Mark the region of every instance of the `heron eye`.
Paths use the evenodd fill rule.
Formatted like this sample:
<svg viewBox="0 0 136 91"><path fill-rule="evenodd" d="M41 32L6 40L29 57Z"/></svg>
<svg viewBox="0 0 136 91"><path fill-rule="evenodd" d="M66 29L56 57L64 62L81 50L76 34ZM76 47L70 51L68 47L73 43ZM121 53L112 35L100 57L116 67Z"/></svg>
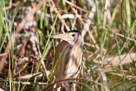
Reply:
<svg viewBox="0 0 136 91"><path fill-rule="evenodd" d="M72 34L73 38L75 35L76 34Z"/></svg>

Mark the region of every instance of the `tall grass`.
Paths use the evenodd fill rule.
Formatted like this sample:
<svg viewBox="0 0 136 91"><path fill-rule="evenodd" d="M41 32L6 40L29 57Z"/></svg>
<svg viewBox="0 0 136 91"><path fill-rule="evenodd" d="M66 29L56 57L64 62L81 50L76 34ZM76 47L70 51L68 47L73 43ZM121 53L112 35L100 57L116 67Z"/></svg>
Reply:
<svg viewBox="0 0 136 91"><path fill-rule="evenodd" d="M9 42L10 46L10 53L5 64L6 65L7 63L9 67L5 66L4 71L8 68L8 72L1 73L2 75L6 74L5 78L0 78L2 83L9 83L10 90L13 91L18 90L16 91L22 90L20 91L26 90L28 85L35 87L30 89L37 90L37 86L41 86L39 90L49 85L54 83L53 72L56 66L58 61L54 64L52 63L54 58L55 50L56 46L61 42L59 42L50 38L51 35L61 33L66 30L65 25L69 26L70 29L76 29L80 31L82 27L83 28L88 17L87 16L91 10L91 5L83 0L75 0L71 5L63 0L57 2L53 1L57 8L53 7L52 2L47 2L38 10L34 16L33 23L37 24L26 29L27 23L22 30L16 37L16 41L13 41L14 39L15 30L22 18L26 16L30 10L29 9L34 7L39 1L28 1L24 2L24 0L19 1L19 5L16 0L12 0L12 5L10 9L6 9L9 5L9 0L1 0L0 3L0 54L1 52L0 59L4 54L5 47ZM83 53L83 64L81 74L79 79L79 85L77 82L77 87L79 91L87 91L91 88L92 90L99 91L104 91L104 87L112 91L114 90L119 91L121 90L126 91L132 90L136 88L135 83L136 68L135 67L135 58L131 57L131 53L136 53L136 31L135 33L136 25L136 13L135 6L136 0L122 0L122 2L119 0L111 0L109 7L105 11L105 5L108 0L103 1L96 0L92 1L96 6L96 10L94 18L90 19L92 23L89 27L89 29L84 38ZM22 70L26 62L23 63L22 59L26 57L25 53L26 51L27 44L29 44L29 40L30 36L35 36L38 41L36 45L38 46L41 53L41 57L36 64L30 65ZM35 73L37 74L27 79L23 82L20 77L29 73L28 70L32 68L36 70L31 71L31 73ZM25 51L24 54L17 53L19 49L22 51L20 45L23 46ZM128 59L132 61L131 63L123 63L128 55L130 55ZM111 15L111 20L108 21L107 14L108 9ZM42 79L40 84L37 77L41 74L43 74ZM115 67L112 58L114 58L119 62ZM41 67L42 61L46 62L45 63L45 69ZM96 44L93 44L91 37L96 40ZM47 74L46 71L50 71L50 75L45 78ZM69 18L62 18L65 13ZM69 14L73 14L74 18L70 18ZM10 13L11 11L12 20L9 19ZM29 63L30 56L29 54L27 62ZM66 24L64 24L63 24L61 19L63 19ZM17 76L20 79L14 81ZM78 11L75 13L72 8ZM56 14L55 9L59 10ZM89 12L81 11L83 9ZM98 44L99 48L95 48ZM32 35L28 32L34 33ZM24 41L26 41L26 46L24 42ZM42 73L41 70L45 70ZM80 78L84 78L82 81ZM5 88L9 87L6 85ZM40 15L38 14L40 10ZM35 81L30 81L33 79ZM90 88L87 88L88 85ZM108 59L112 59L112 60L108 60ZM33 52L30 53L33 54Z"/></svg>

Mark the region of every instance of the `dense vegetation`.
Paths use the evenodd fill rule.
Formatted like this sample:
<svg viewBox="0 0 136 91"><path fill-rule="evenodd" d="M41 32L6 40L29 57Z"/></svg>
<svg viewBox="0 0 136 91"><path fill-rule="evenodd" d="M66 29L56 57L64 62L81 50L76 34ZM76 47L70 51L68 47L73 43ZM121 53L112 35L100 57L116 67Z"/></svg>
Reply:
<svg viewBox="0 0 136 91"><path fill-rule="evenodd" d="M89 90L98 91L131 91L136 91L136 64L135 66L136 58L136 1L134 0L19 0L0 0L0 84L0 90L10 91L43 90L47 90L46 86L52 89L55 79L53 73L56 64L53 64L55 49L57 45L62 41L60 40L55 40L50 38L51 35L56 34L63 33L70 30L75 29L80 31L84 39L83 46L83 60L81 73L79 78L76 79L80 82L76 82L78 91L91 91ZM66 81L70 81L68 78Z"/></svg>

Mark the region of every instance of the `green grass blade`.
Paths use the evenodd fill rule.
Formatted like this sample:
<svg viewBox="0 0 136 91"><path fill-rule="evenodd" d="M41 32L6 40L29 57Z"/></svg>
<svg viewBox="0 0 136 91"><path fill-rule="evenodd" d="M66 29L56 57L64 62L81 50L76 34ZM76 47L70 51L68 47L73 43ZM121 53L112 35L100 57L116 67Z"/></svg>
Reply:
<svg viewBox="0 0 136 91"><path fill-rule="evenodd" d="M45 58L47 54L48 53L50 48L51 48L52 42L49 42L48 46L46 50L43 55L43 58Z"/></svg>
<svg viewBox="0 0 136 91"><path fill-rule="evenodd" d="M56 62L55 63L50 75L48 80L47 83L48 83L53 74L55 68L59 60L60 56L59 54L59 57L58 57Z"/></svg>
<svg viewBox="0 0 136 91"><path fill-rule="evenodd" d="M39 75L43 73L35 73L37 74L31 77L25 81L23 82L27 82L31 79L38 76ZM23 91L26 85L25 83L21 90L22 91ZM34 85L36 84L35 82Z"/></svg>
<svg viewBox="0 0 136 91"><path fill-rule="evenodd" d="M40 66L41 64L41 60L45 59L44 58L44 53L45 53L50 40L50 37L48 37L47 42L44 48L44 50L42 54L42 56L38 65L37 72L36 73L40 72L39 71ZM51 36L55 26L58 16L59 12L58 13L53 24L53 27L51 31L49 36ZM37 77L35 77L34 82L35 83L36 83ZM35 85L32 86L35 87ZM60 11L60 10L59 9L59 11Z"/></svg>
<svg viewBox="0 0 136 91"><path fill-rule="evenodd" d="M122 71L124 83L125 88L126 90L126 82L124 81L126 81L124 72L123 67L120 56L121 56L120 48L117 37L116 36L116 40L118 51L120 63L120 67Z"/></svg>
<svg viewBox="0 0 136 91"><path fill-rule="evenodd" d="M101 41L100 30L99 26L100 26L99 14L98 9L97 0L95 0L96 9L96 13L97 23L97 32L99 45L100 46Z"/></svg>
<svg viewBox="0 0 136 91"><path fill-rule="evenodd" d="M131 2L133 10L135 17L136 19L136 14L134 4L133 0L131 0Z"/></svg>
<svg viewBox="0 0 136 91"><path fill-rule="evenodd" d="M126 11L127 17L128 25L131 26L131 12L129 0L126 0Z"/></svg>
<svg viewBox="0 0 136 91"><path fill-rule="evenodd" d="M4 4L4 0L1 0L0 3L0 46L1 44L2 37L3 31L3 10Z"/></svg>
<svg viewBox="0 0 136 91"><path fill-rule="evenodd" d="M45 4L44 9L45 14L44 19L44 26L46 26L47 28L48 24L47 13L47 6Z"/></svg>

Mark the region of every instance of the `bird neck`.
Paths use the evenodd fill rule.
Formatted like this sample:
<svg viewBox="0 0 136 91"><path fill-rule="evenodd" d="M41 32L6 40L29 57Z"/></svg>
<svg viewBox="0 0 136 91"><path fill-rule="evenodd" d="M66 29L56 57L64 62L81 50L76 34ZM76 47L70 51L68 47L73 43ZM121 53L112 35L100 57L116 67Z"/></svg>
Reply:
<svg viewBox="0 0 136 91"><path fill-rule="evenodd" d="M82 36L80 35L78 35L77 38L74 39L74 43L80 45L81 45L82 41Z"/></svg>

